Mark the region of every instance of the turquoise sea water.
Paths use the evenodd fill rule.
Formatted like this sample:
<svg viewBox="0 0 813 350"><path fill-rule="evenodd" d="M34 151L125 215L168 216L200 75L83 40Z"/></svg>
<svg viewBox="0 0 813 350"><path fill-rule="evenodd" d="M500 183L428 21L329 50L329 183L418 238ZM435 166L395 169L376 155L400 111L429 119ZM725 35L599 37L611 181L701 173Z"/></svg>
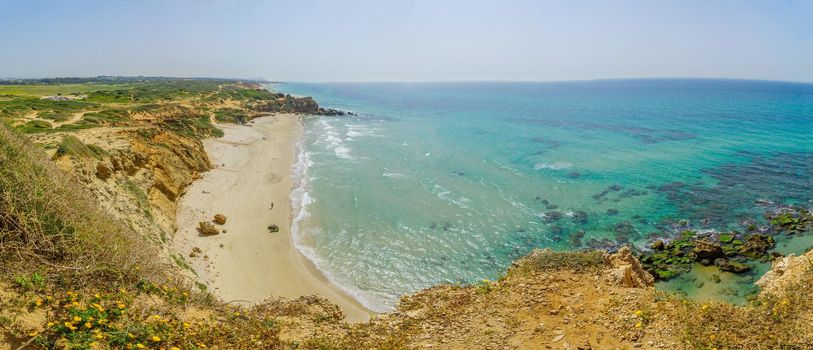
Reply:
<svg viewBox="0 0 813 350"><path fill-rule="evenodd" d="M394 307L399 295L440 283L466 283L499 276L515 260L534 248L547 247L563 250L599 247L628 242L642 246L653 237L667 235L686 223L696 229L737 229L749 218L761 219L763 209L754 205L756 199L769 199L780 203L813 204L813 85L773 82L669 79L544 83L405 83L281 84L268 86L273 90L315 97L322 106L357 112L357 117L308 117L297 164L298 184L292 199L296 212L293 228L298 245L328 276L375 311ZM692 295L703 295L697 276L691 274L660 286ZM806 250L813 242L809 239L780 242L780 250L787 252ZM757 273L743 276L723 276L747 289Z"/></svg>

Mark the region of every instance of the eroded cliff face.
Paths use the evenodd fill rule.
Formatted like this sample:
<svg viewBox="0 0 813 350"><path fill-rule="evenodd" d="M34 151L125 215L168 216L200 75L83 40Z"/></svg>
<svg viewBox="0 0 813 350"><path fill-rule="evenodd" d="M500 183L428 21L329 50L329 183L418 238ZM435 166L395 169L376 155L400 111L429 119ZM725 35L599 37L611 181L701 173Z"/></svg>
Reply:
<svg viewBox="0 0 813 350"><path fill-rule="evenodd" d="M191 183L200 177L200 173L209 170L212 166L200 140L163 130L149 128L137 129L109 130L119 142L107 144L99 133L81 138L83 142L96 145L104 144L107 148L100 146L105 153L97 157L81 157L70 155L55 156L55 162L64 170L75 175L98 199L102 207L107 208L109 212L157 244L162 245L171 238L176 228L175 217L177 202Z"/></svg>

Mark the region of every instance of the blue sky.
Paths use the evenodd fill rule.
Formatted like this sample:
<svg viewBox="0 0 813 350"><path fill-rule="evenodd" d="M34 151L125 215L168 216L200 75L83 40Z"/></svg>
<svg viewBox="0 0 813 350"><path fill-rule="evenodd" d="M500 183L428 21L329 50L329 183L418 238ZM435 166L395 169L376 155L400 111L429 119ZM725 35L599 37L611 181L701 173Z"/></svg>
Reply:
<svg viewBox="0 0 813 350"><path fill-rule="evenodd" d="M710 77L813 81L813 0L801 1L702 0L534 1L336 1L138 0L74 1L0 0L0 77L90 76L101 75L217 76L295 81L546 80L646 77Z"/></svg>

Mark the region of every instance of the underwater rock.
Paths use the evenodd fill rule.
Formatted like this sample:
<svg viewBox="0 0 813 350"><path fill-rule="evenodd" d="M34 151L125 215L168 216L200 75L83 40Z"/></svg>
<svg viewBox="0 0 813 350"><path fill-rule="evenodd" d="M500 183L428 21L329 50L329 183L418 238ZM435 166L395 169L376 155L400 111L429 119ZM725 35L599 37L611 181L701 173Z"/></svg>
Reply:
<svg viewBox="0 0 813 350"><path fill-rule="evenodd" d="M619 212L618 210L613 208L610 208L606 210L606 214L610 216L613 216L618 214Z"/></svg>
<svg viewBox="0 0 813 350"><path fill-rule="evenodd" d="M753 259L758 259L764 257L770 249L774 246L775 242L773 237L761 234L751 234L746 240L740 249L738 253Z"/></svg>
<svg viewBox="0 0 813 350"><path fill-rule="evenodd" d="M557 211L550 211L543 214L545 222L550 223L555 222L561 219L563 215L562 214L561 212Z"/></svg>
<svg viewBox="0 0 813 350"><path fill-rule="evenodd" d="M714 265L718 267L720 270L725 271L736 273L743 273L751 270L751 267L745 264L739 262L733 261L723 258L719 258L714 261Z"/></svg>
<svg viewBox="0 0 813 350"><path fill-rule="evenodd" d="M572 247L576 248L581 246L582 244L581 239L584 237L585 233L584 231L577 231L573 233L572 233L570 237L570 243Z"/></svg>
<svg viewBox="0 0 813 350"><path fill-rule="evenodd" d="M587 223L588 214L584 211L576 211L573 215L571 219L574 223L580 224L584 224Z"/></svg>
<svg viewBox="0 0 813 350"><path fill-rule="evenodd" d="M650 248L654 249L655 250L663 250L665 246L665 245L664 241L660 239L656 239L655 241L650 244Z"/></svg>

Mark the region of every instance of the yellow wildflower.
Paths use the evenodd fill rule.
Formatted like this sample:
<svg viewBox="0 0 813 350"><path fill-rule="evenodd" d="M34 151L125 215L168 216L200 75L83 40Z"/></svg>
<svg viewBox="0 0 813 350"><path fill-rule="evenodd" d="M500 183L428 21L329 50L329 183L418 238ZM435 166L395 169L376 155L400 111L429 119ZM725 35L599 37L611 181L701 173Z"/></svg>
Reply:
<svg viewBox="0 0 813 350"><path fill-rule="evenodd" d="M48 322L46 325L47 328L51 328L54 324L53 322Z"/></svg>
<svg viewBox="0 0 813 350"><path fill-rule="evenodd" d="M161 340L161 338L159 336L155 335L151 337L151 340L154 342L160 342Z"/></svg>
<svg viewBox="0 0 813 350"><path fill-rule="evenodd" d="M707 304L703 304L701 308L703 309L701 310L705 310L709 308L709 305Z"/></svg>
<svg viewBox="0 0 813 350"><path fill-rule="evenodd" d="M34 337L32 336L36 336L39 332L36 330L32 330L29 334L29 336Z"/></svg>
<svg viewBox="0 0 813 350"><path fill-rule="evenodd" d="M74 322L79 322L83 319L82 318L78 316L74 316L73 319Z"/></svg>
<svg viewBox="0 0 813 350"><path fill-rule="evenodd" d="M92 323L88 322L87 321L84 325L85 327L89 329L93 327Z"/></svg>
<svg viewBox="0 0 813 350"><path fill-rule="evenodd" d="M634 312L636 316L641 316L642 314L642 310L637 310Z"/></svg>
<svg viewBox="0 0 813 350"><path fill-rule="evenodd" d="M640 322L639 322L635 324L636 329L637 328L640 328L644 325Z"/></svg>
<svg viewBox="0 0 813 350"><path fill-rule="evenodd" d="M143 344L139 343L137 343L136 346L137 348L142 349L146 347Z"/></svg>
<svg viewBox="0 0 813 350"><path fill-rule="evenodd" d="M40 306L42 305L42 301L41 299L37 299L36 301L35 299L35 304L36 306Z"/></svg>

